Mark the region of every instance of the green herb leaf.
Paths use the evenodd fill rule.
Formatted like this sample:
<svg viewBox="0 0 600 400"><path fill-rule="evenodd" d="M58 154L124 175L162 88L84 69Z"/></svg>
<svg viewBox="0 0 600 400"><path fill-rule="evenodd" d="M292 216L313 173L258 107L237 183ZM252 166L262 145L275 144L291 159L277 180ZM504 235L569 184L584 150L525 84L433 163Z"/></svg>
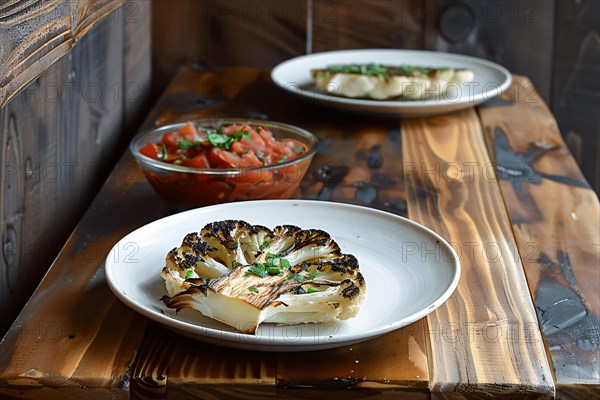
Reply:
<svg viewBox="0 0 600 400"><path fill-rule="evenodd" d="M253 274L258 276L262 278L268 277L268 273L264 264L258 263L253 266L249 267L245 272L245 275L249 275Z"/></svg>
<svg viewBox="0 0 600 400"><path fill-rule="evenodd" d="M263 250L267 248L271 245L271 242L270 241L266 241L262 243L259 247L260 250Z"/></svg>
<svg viewBox="0 0 600 400"><path fill-rule="evenodd" d="M231 242L229 245L229 249L237 249L238 247L238 243L236 242Z"/></svg>
<svg viewBox="0 0 600 400"><path fill-rule="evenodd" d="M193 270L187 270L186 272L185 279L189 279L194 277L195 273Z"/></svg>
<svg viewBox="0 0 600 400"><path fill-rule="evenodd" d="M259 290L255 287L252 287L248 288L248 292L249 291L253 293L259 293Z"/></svg>
<svg viewBox="0 0 600 400"><path fill-rule="evenodd" d="M209 133L208 135L208 139L211 144L216 147L227 150L229 149L231 145L234 141L234 139L226 135L218 133Z"/></svg>
<svg viewBox="0 0 600 400"><path fill-rule="evenodd" d="M267 266L266 269L268 275L278 275L282 273L282 271L280 268L276 267L271 267Z"/></svg>
<svg viewBox="0 0 600 400"><path fill-rule="evenodd" d="M267 267L275 267L279 268L280 261L279 258L275 257L273 258L268 258L266 264Z"/></svg>
<svg viewBox="0 0 600 400"><path fill-rule="evenodd" d="M314 270L308 277L309 280L314 280L318 274L318 270Z"/></svg>
<svg viewBox="0 0 600 400"><path fill-rule="evenodd" d="M201 146L203 142L197 141L194 142L192 141L182 139L178 139L177 142L179 146L179 148L183 150L187 150L193 148L197 146Z"/></svg>
<svg viewBox="0 0 600 400"><path fill-rule="evenodd" d="M251 138L248 131L244 130L245 131L237 131L233 132L231 136L236 139L240 140L243 138L247 140L247 141L251 141Z"/></svg>
<svg viewBox="0 0 600 400"><path fill-rule="evenodd" d="M313 287L308 287L306 291L310 294L311 293L319 292L319 290Z"/></svg>
<svg viewBox="0 0 600 400"><path fill-rule="evenodd" d="M166 161L168 158L168 152L166 147L164 143L160 145L162 146L162 152L161 156L162 160Z"/></svg>
<svg viewBox="0 0 600 400"><path fill-rule="evenodd" d="M298 146L293 149L293 151L296 153L302 153L304 151L304 147L302 146Z"/></svg>
<svg viewBox="0 0 600 400"><path fill-rule="evenodd" d="M280 264L282 268L289 269L291 268L290 262L286 259L281 259L281 260Z"/></svg>

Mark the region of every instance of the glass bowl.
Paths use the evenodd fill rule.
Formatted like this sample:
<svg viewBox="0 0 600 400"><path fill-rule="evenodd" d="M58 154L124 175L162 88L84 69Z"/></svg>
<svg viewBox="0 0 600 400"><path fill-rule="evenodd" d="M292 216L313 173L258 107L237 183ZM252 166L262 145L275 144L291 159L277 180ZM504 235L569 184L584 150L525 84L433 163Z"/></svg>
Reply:
<svg viewBox="0 0 600 400"><path fill-rule="evenodd" d="M216 119L192 120L198 130L215 129L233 124L238 125L248 124L252 127L267 127L277 140L292 139L307 147L307 151L295 158L272 165L265 165L260 167L219 169L215 168L197 168L170 163L152 158L141 153L140 149L150 142L159 143L164 135L177 130L189 122L184 122L164 126L138 134L131 142L129 147L147 179L159 196L176 208L191 208L227 202L263 199L285 199L290 197L298 187L308 168L315 153L318 140L314 135L303 129L290 125L270 121L230 118Z"/></svg>

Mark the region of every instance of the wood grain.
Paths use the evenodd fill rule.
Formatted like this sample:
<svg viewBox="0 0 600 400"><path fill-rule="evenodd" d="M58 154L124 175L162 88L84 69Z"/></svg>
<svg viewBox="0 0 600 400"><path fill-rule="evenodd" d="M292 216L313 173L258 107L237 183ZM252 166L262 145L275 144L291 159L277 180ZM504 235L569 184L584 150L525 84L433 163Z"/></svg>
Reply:
<svg viewBox="0 0 600 400"><path fill-rule="evenodd" d="M312 1L312 43L309 43L315 52L345 49L372 48L400 48L419 49L423 47L423 19L421 2L406 0L397 1L363 0L350 2L337 0Z"/></svg>
<svg viewBox="0 0 600 400"><path fill-rule="evenodd" d="M174 8L172 0L153 1L153 29L154 35L152 39L153 67L159 87L165 87L181 65L193 63L202 67L233 66L271 68L285 60L305 53L306 41L306 0L266 1L229 0L224 2L211 0L178 0Z"/></svg>
<svg viewBox="0 0 600 400"><path fill-rule="evenodd" d="M151 9L152 4L144 0L127 0L120 9L124 32L123 58L124 62L122 89L122 102L124 106L124 139L128 140L147 114L150 108L151 74L151 40L152 36L151 27L152 18Z"/></svg>
<svg viewBox="0 0 600 400"><path fill-rule="evenodd" d="M597 366L600 362L600 238L598 234L600 207L597 196L588 185L562 139L555 120L529 80L522 77L515 77L512 87L503 96L515 104L507 107L487 107L479 110L488 145L493 149L497 168L513 172L509 174L499 173L500 184L529 283L553 364L556 381L557 398L572 399L590 398L590 386L600 390L600 376Z"/></svg>
<svg viewBox="0 0 600 400"><path fill-rule="evenodd" d="M444 116L402 121L403 161L416 163L421 166L416 173L406 177L409 217L431 228L449 240L459 255L462 268L462 278L454 295L440 308L428 316L430 347L431 390L433 398L456 399L474 399L488 396L519 399L553 398L554 388L541 334L520 259L515 252L516 246L499 188L496 182L486 178L486 166L489 161L477 115L472 109Z"/></svg>
<svg viewBox="0 0 600 400"><path fill-rule="evenodd" d="M2 47L0 54L0 107L57 60L68 53L69 49L92 27L94 23L114 11L121 5L123 1L74 1L54 0L50 1L34 0L18 0L3 3L0 7L0 20L3 26L0 36Z"/></svg>
<svg viewBox="0 0 600 400"><path fill-rule="evenodd" d="M152 324L147 332L135 363L131 391L133 398L146 399L165 397L179 399L189 398L204 399L226 398L231 399L264 399L275 398L276 354L232 349L207 344L183 337Z"/></svg>

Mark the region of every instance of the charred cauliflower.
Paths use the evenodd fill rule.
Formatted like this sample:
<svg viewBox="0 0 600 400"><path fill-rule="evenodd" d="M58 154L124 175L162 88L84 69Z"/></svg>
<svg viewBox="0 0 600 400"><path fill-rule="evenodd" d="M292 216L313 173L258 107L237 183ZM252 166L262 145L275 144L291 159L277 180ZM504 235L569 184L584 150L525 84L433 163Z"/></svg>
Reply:
<svg viewBox="0 0 600 400"><path fill-rule="evenodd" d="M277 226L274 230L237 220L227 220L208 224L199 232L186 235L181 246L170 251L166 258L166 264L161 273L169 294L161 298L168 307L177 309L191 307L210 317L225 323L245 333L253 334L261 323L266 322L285 324L313 323L349 319L357 314L365 292L365 283L356 258L349 254L343 254L335 241L325 231L313 229L304 230L292 225Z"/></svg>

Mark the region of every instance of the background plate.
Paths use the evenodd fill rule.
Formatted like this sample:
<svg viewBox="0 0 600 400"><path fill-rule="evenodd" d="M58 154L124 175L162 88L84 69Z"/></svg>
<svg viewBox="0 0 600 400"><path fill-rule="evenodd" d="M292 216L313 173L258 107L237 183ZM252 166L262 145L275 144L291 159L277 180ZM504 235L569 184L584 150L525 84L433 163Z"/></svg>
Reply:
<svg viewBox="0 0 600 400"><path fill-rule="evenodd" d="M355 50L324 52L297 57L281 63L272 70L271 77L274 83L283 89L313 102L331 107L362 112L392 114L408 117L436 115L470 107L497 96L509 87L512 79L511 74L503 67L490 61L468 56L438 52L413 50L396 50L369 49L365 50ZM460 86L455 86L455 93L447 97L418 101L373 100L354 99L332 96L318 90L314 84L310 75L311 69L321 69L333 64L346 64L348 63L377 63L389 65L400 65L404 64L437 67L470 68L474 73L474 81Z"/></svg>
<svg viewBox="0 0 600 400"><path fill-rule="evenodd" d="M208 342L231 347L255 350L282 351L303 351L337 347L373 338L411 323L425 316L441 305L455 289L460 275L460 266L456 254L450 245L433 231L404 218L374 209L337 203L295 200L269 200L225 204L196 209L167 217L144 226L126 236L113 247L105 262L107 282L117 297L134 310L180 333ZM158 300L167 292L160 274L167 252L180 244L186 233L200 230L207 223L225 219L239 219L273 228L277 225L291 224L306 228L318 228L327 231L339 245L342 251L356 256L366 281L366 295L359 314L355 318L337 323L286 325L262 324L255 335L243 334L228 326L206 317L192 309L184 309L177 314Z"/></svg>

